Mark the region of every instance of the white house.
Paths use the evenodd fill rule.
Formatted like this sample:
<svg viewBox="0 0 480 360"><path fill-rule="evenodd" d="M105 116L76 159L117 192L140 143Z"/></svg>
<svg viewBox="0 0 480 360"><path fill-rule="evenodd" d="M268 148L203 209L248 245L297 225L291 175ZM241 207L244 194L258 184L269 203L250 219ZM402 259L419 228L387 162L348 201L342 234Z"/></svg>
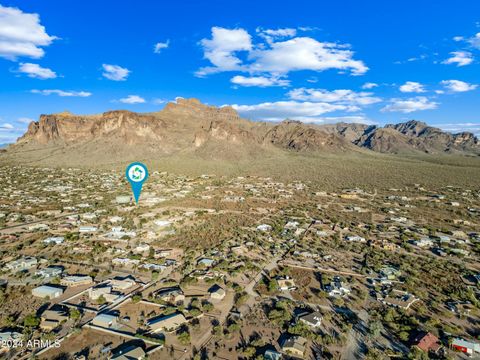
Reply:
<svg viewBox="0 0 480 360"><path fill-rule="evenodd" d="M431 239L427 237L424 237L419 240L413 241L413 244L419 247L424 248L428 248L433 246L434 244L434 243Z"/></svg>
<svg viewBox="0 0 480 360"><path fill-rule="evenodd" d="M60 237L49 237L43 240L44 243L48 245L49 244L56 244L58 245L64 242L64 237L58 236Z"/></svg>
<svg viewBox="0 0 480 360"><path fill-rule="evenodd" d="M267 224L262 224L258 226L257 227L256 229L263 232L268 232L272 230L272 226L271 226Z"/></svg>
<svg viewBox="0 0 480 360"><path fill-rule="evenodd" d="M36 258L32 257L23 257L16 260L10 262L5 265L5 270L10 271L24 271L29 269L37 265L38 262Z"/></svg>
<svg viewBox="0 0 480 360"><path fill-rule="evenodd" d="M345 236L345 240L351 242L356 242L365 243L366 241L366 239L360 236L355 235Z"/></svg>
<svg viewBox="0 0 480 360"><path fill-rule="evenodd" d="M51 286L47 285L43 285L36 288L32 289L32 295L41 298L47 298L52 299L60 297L63 293L63 289L61 288Z"/></svg>
<svg viewBox="0 0 480 360"><path fill-rule="evenodd" d="M35 273L35 275L41 276L45 278L50 278L54 277L59 276L62 274L63 270L64 269L60 267L56 267L52 266L53 267L49 267L37 270Z"/></svg>

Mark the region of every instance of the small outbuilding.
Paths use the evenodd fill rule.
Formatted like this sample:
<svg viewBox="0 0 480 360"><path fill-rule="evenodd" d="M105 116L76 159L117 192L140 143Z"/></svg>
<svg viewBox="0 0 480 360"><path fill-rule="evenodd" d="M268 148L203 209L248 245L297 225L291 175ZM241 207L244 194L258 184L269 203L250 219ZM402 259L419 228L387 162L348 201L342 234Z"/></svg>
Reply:
<svg viewBox="0 0 480 360"><path fill-rule="evenodd" d="M105 328L109 328L114 327L117 325L117 318L115 315L107 314L101 314L93 318L92 323L93 325Z"/></svg>
<svg viewBox="0 0 480 360"><path fill-rule="evenodd" d="M32 289L32 295L41 298L47 298L52 299L60 297L63 293L63 289L61 288L48 285L43 285L36 288Z"/></svg>

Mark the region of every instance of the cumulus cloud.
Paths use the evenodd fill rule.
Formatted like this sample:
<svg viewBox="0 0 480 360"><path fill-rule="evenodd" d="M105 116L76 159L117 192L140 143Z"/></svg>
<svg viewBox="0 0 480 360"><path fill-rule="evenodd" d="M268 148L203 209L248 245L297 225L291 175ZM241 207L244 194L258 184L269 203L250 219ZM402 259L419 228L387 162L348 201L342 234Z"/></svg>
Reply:
<svg viewBox="0 0 480 360"><path fill-rule="evenodd" d="M399 89L401 92L408 93L422 93L427 91L424 89L424 85L420 83L411 81L407 81L405 84L401 85Z"/></svg>
<svg viewBox="0 0 480 360"><path fill-rule="evenodd" d="M412 98L404 99L395 98L390 100L390 104L386 106L381 109L382 112L398 112L409 113L417 111L436 109L439 103L432 101L426 97L422 96Z"/></svg>
<svg viewBox="0 0 480 360"><path fill-rule="evenodd" d="M34 13L23 13L20 9L11 7L5 7L0 4L0 57L14 61L19 57L42 58L45 52L42 48L51 44L57 37L48 35L44 26L41 25L39 15Z"/></svg>
<svg viewBox="0 0 480 360"><path fill-rule="evenodd" d="M42 79L52 79L57 77L57 74L55 72L48 68L44 68L37 64L29 63L21 63L18 70L19 72L27 74L28 77Z"/></svg>
<svg viewBox="0 0 480 360"><path fill-rule="evenodd" d="M460 67L460 66L464 66L468 65L472 63L474 59L473 58L473 54L467 51L456 51L450 53L451 57L447 59L442 62L444 64L455 64Z"/></svg>
<svg viewBox="0 0 480 360"><path fill-rule="evenodd" d="M440 82L446 89L452 92L465 92L475 90L478 86L479 85L473 84L472 84L458 80L444 80Z"/></svg>
<svg viewBox="0 0 480 360"><path fill-rule="evenodd" d="M333 43L320 42L312 38L306 37L299 37L291 39L272 43L269 49L256 49L250 52L250 59L254 61L249 67L251 71L282 73L304 70L323 71L330 69L336 69L345 71L349 71L354 75L360 75L365 73L368 69L362 61L354 60L352 51L346 48L346 46Z"/></svg>
<svg viewBox="0 0 480 360"><path fill-rule="evenodd" d="M167 42L159 42L154 45L154 53L161 53L162 49L165 49L169 47L170 40L165 41Z"/></svg>
<svg viewBox="0 0 480 360"><path fill-rule="evenodd" d="M257 76L247 77L238 75L233 77L230 81L234 84L247 87L262 87L283 86L289 86L290 81L274 77Z"/></svg>
<svg viewBox="0 0 480 360"><path fill-rule="evenodd" d="M31 93L39 94L47 96L50 95L57 95L61 97L88 97L92 95L92 93L83 91L67 91L55 89L41 90L34 89L30 91L32 92Z"/></svg>
<svg viewBox="0 0 480 360"><path fill-rule="evenodd" d="M212 27L212 39L203 39L200 43L204 51L204 57L214 66L204 67L195 72L197 76L205 76L214 72L234 71L254 73L266 73L280 75L285 75L292 71L310 70L315 71L322 71L333 69L344 71L348 71L353 75L363 75L369 68L361 61L353 59L354 52L349 49L349 45L327 42L321 42L309 37L295 37L284 40L272 39L266 43L253 44L251 35L245 29L229 29L217 27ZM294 33L283 29L271 30L271 34L286 33ZM241 59L239 52L245 52L245 59Z"/></svg>
<svg viewBox="0 0 480 360"><path fill-rule="evenodd" d="M125 98L122 98L117 101L128 104L134 104L145 103L146 101L145 99L137 95L129 95Z"/></svg>
<svg viewBox="0 0 480 360"><path fill-rule="evenodd" d="M472 47L476 49L480 49L480 32L479 32L472 37L467 39L467 41Z"/></svg>
<svg viewBox="0 0 480 360"><path fill-rule="evenodd" d="M364 89L372 89L379 86L378 84L370 82L366 82L368 83L363 84L361 88Z"/></svg>
<svg viewBox="0 0 480 360"><path fill-rule="evenodd" d="M334 103L342 104L352 106L358 105L363 106L381 102L380 98L372 96L372 92L357 92L347 89L341 89L330 91L322 89L297 88L290 91L287 94L291 99L295 100L319 102Z"/></svg>
<svg viewBox="0 0 480 360"><path fill-rule="evenodd" d="M337 111L346 111L355 110L350 107L345 105L322 102L310 102L288 101L279 101L277 102L267 102L251 105L231 105L241 116L255 120L274 121L281 121L287 118L291 119L295 119L303 121L318 119L318 116L327 113Z"/></svg>
<svg viewBox="0 0 480 360"><path fill-rule="evenodd" d="M14 128L14 126L12 124L8 123L2 123L4 124L0 124L0 129L5 130L13 130Z"/></svg>
<svg viewBox="0 0 480 360"><path fill-rule="evenodd" d="M464 42L468 44L470 46L475 49L480 49L480 32L470 37L460 36L456 36L452 39L455 41L460 42Z"/></svg>
<svg viewBox="0 0 480 360"><path fill-rule="evenodd" d="M110 80L117 81L122 81L126 80L128 76L131 71L127 69L117 65L106 64L102 64L103 69L104 71L102 74L104 77Z"/></svg>
<svg viewBox="0 0 480 360"><path fill-rule="evenodd" d="M196 73L197 76L204 76L211 73L226 71L239 70L243 70L242 61L235 55L239 51L250 51L252 48L252 43L250 34L243 29L227 29L219 27L212 27L211 31L212 35L212 39L202 39L200 43L204 51L204 58L208 60L212 63L213 67L206 67L199 69Z"/></svg>

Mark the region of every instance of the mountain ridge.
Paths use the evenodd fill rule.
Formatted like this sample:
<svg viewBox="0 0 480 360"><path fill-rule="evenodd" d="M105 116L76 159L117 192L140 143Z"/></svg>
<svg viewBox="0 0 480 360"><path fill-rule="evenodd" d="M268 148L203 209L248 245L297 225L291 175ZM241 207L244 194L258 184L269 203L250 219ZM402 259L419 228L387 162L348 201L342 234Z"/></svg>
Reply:
<svg viewBox="0 0 480 360"><path fill-rule="evenodd" d="M217 107L205 105L196 99L179 99L175 102L168 103L160 112L138 113L126 110L115 110L93 115L77 115L67 112L40 116L39 120L30 123L26 132L15 144L9 146L2 154L13 155L33 149L52 149L53 153L49 156L54 161L56 153L77 155L81 153L86 159L93 156L100 159L108 153L108 158L121 160L130 155L155 156L182 153L211 158L227 158L231 160L259 156L278 151L292 151L304 154L325 152L332 153L371 151L390 154L419 153L435 154L450 153L473 155L480 155L480 142L474 134L466 132L451 134L416 120L411 120L403 123L380 126L354 123L310 124L288 119L278 123L244 120L231 106Z"/></svg>

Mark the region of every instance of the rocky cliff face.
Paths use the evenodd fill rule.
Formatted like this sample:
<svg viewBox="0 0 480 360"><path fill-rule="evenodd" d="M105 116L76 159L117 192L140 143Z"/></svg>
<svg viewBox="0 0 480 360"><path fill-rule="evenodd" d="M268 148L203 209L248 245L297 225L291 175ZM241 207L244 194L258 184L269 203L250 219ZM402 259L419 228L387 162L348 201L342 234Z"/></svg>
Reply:
<svg viewBox="0 0 480 360"><path fill-rule="evenodd" d="M88 116L78 116L64 113L49 115L41 115L38 122L32 122L29 126L27 132L18 140L18 144L30 143L35 142L39 144L63 144L68 145L100 138L104 138L113 141L121 141L127 144L134 144L140 141L157 141L161 139L165 126L165 122L151 115L139 114L127 111L110 111L100 115Z"/></svg>
<svg viewBox="0 0 480 360"><path fill-rule="evenodd" d="M39 121L30 123L27 132L6 152L13 154L21 149L49 147L61 149L62 154L81 154L86 158L93 156L108 156L114 158L132 154L153 156L178 152L190 152L212 157L229 157L232 153L234 158L256 156L274 148L290 151L305 152L336 152L355 151L363 148L384 153L406 153L411 152L434 153L457 153L480 154L480 142L472 133L451 134L417 121L411 121L379 127L371 125L339 123L319 126L288 120L278 123L253 122L241 118L235 110L230 107L219 108L202 104L197 99L177 99L176 103L168 103L162 111L142 114L123 110L111 111L96 115L82 116L72 114L67 112L49 115L41 115Z"/></svg>
<svg viewBox="0 0 480 360"><path fill-rule="evenodd" d="M284 149L300 151L320 151L324 150L337 151L344 151L353 148L351 144L345 139L333 132L328 132L318 127L304 124L298 121L286 120L270 129L264 136L264 142Z"/></svg>

